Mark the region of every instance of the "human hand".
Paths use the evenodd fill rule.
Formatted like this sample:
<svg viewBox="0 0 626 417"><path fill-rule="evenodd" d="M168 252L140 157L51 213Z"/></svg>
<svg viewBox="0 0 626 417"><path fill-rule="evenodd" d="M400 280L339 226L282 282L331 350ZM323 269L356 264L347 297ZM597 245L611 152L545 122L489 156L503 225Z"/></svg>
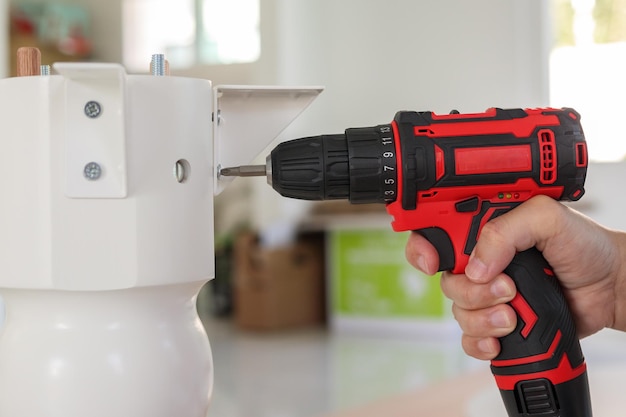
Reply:
<svg viewBox="0 0 626 417"><path fill-rule="evenodd" d="M443 273L441 283L444 294L453 301L453 314L463 331L462 344L466 353L476 358L488 360L496 357L501 349L497 338L505 336L514 330L517 318L514 309L506 303L514 297L516 290L513 281L502 272L512 260L516 252L536 246L551 266L559 280L577 326L579 337L585 337L607 327L626 331L626 286L624 282L623 264L626 259L626 234L604 228L581 214L545 196L536 196L513 210L487 223L482 230L464 274ZM407 259L412 265L428 274L435 273L440 262L435 248L418 233L412 233L406 247Z"/></svg>

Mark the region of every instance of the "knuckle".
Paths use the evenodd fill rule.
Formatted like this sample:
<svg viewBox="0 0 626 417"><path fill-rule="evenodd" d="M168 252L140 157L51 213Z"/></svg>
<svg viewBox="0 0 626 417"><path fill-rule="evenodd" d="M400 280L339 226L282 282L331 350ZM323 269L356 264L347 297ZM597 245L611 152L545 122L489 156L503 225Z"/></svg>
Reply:
<svg viewBox="0 0 626 417"><path fill-rule="evenodd" d="M500 244L506 242L506 238L507 234L506 229L506 225L505 221L501 218L497 218L491 220L484 225L481 230L480 237L482 240L491 242L495 244Z"/></svg>
<svg viewBox="0 0 626 417"><path fill-rule="evenodd" d="M471 282L465 275L456 275L448 273L443 273L441 281L441 289L445 296L464 309L473 310L490 306L489 292L486 286Z"/></svg>
<svg viewBox="0 0 626 417"><path fill-rule="evenodd" d="M452 300L453 298L453 294L451 290L452 285L453 287L452 277L451 277L449 272L443 272L441 276L440 283L440 287L445 297Z"/></svg>
<svg viewBox="0 0 626 417"><path fill-rule="evenodd" d="M462 338L462 347L466 354L475 358L478 353L478 350L475 341L464 334Z"/></svg>
<svg viewBox="0 0 626 417"><path fill-rule="evenodd" d="M455 303L453 303L452 308L452 314L454 319L461 325L459 318L460 311L460 307Z"/></svg>
<svg viewBox="0 0 626 417"><path fill-rule="evenodd" d="M483 335L483 333L487 334L484 329L486 322L486 320L480 318L480 313L472 312L461 307L455 303L452 307L453 318L457 321L460 327L464 333L472 336L476 336Z"/></svg>
<svg viewBox="0 0 626 417"><path fill-rule="evenodd" d="M498 305L493 307L472 311L460 307L454 303L452 309L453 316L464 333L469 336L478 338L493 337L501 337L510 333L515 328L517 320L516 316L513 310L505 304Z"/></svg>
<svg viewBox="0 0 626 417"><path fill-rule="evenodd" d="M465 308L470 310L474 310L482 307L480 298L476 292L474 286L470 285L466 285L462 290L459 295L458 302Z"/></svg>
<svg viewBox="0 0 626 417"><path fill-rule="evenodd" d="M466 354L477 359L482 360L489 360L494 358L497 354L498 349L495 345L490 339L486 338L477 338L469 336L464 334L462 338L462 347Z"/></svg>

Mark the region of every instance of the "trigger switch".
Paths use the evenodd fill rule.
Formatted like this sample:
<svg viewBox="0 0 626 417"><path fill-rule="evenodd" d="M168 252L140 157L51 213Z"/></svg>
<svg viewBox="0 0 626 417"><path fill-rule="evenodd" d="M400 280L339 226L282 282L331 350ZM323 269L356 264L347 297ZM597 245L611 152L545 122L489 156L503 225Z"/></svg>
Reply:
<svg viewBox="0 0 626 417"><path fill-rule="evenodd" d="M443 229L436 227L430 227L432 228L427 228L416 230L415 231L427 239L436 249L439 255L439 271L443 271L452 270L455 265L455 255L453 246L449 236Z"/></svg>

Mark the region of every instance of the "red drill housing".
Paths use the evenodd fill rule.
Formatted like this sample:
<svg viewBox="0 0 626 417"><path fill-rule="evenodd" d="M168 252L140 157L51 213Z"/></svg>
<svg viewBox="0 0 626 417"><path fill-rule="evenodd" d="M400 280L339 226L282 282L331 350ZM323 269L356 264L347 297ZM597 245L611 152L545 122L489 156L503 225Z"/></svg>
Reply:
<svg viewBox="0 0 626 417"><path fill-rule="evenodd" d="M397 198L386 206L393 219L392 228L397 231L419 230L440 249L440 270L451 270L456 273L463 272L482 226L488 221L538 194L543 194L558 200L578 200L583 194L587 163L587 149L578 113L571 109L516 109L506 110L492 108L481 114L459 114L439 115L429 112L399 112L392 124L397 164Z"/></svg>
<svg viewBox="0 0 626 417"><path fill-rule="evenodd" d="M453 114L441 116L428 112L399 112L392 124L397 166L397 195L395 200L387 204L387 210L393 217L393 227L395 231L411 230L423 235L436 247L440 257L440 269L462 274L482 228L488 221L508 211L535 195L543 194L558 200L578 200L583 194L588 160L585 140L578 113L571 109L491 109L481 114ZM539 251L533 249L517 254L505 271L516 282L517 294L510 304L517 312L518 322L514 332L500 339L501 353L492 362L491 367L509 416L591 417L591 409L586 367L572 318L554 273Z"/></svg>

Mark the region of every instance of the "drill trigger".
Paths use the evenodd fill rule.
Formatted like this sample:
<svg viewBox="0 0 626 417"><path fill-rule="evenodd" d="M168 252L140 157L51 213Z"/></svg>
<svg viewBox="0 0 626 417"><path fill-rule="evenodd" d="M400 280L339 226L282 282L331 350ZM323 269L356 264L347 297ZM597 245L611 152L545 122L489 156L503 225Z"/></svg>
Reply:
<svg viewBox="0 0 626 417"><path fill-rule="evenodd" d="M452 270L455 265L455 256L452 242L446 231L438 227L431 227L415 230L414 231L427 239L436 249L439 255L439 266L438 271L443 271Z"/></svg>

